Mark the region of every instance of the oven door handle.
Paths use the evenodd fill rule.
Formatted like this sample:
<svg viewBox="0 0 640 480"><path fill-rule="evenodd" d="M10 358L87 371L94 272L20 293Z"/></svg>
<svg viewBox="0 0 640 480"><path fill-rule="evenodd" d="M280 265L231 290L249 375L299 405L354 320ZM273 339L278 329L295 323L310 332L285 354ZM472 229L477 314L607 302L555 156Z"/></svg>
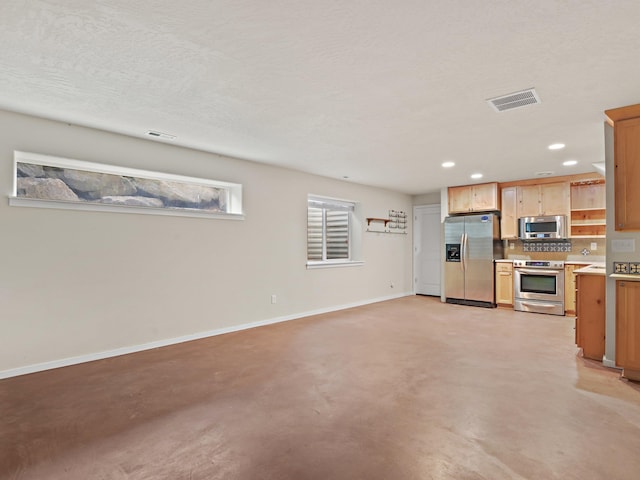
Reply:
<svg viewBox="0 0 640 480"><path fill-rule="evenodd" d="M517 268L516 270L521 273L537 275L540 275L553 276L561 274L563 272L555 270L548 270L544 269L536 270L530 269L532 270L521 268Z"/></svg>
<svg viewBox="0 0 640 480"><path fill-rule="evenodd" d="M521 301L522 306L523 305L535 307L546 308L554 308L558 307L558 304L547 304L536 302L537 303L532 303L524 301Z"/></svg>

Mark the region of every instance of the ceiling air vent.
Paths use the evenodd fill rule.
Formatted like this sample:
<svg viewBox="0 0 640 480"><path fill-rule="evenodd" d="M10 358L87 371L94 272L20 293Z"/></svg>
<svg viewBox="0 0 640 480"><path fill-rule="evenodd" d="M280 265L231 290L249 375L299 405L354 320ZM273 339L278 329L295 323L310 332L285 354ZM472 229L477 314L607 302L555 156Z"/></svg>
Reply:
<svg viewBox="0 0 640 480"><path fill-rule="evenodd" d="M495 111L500 112L514 109L533 104L537 104L541 103L540 98L533 88L486 100Z"/></svg>

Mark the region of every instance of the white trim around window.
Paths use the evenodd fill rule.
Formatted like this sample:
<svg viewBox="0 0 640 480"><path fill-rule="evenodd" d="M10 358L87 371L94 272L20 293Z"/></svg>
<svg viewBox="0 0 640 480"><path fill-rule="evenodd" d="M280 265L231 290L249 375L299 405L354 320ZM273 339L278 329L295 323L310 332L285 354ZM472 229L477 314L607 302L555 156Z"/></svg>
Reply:
<svg viewBox="0 0 640 480"><path fill-rule="evenodd" d="M364 263L361 258L362 224L361 208L357 202L343 199L339 199L309 194L307 201L307 269L333 268L342 267L362 266Z"/></svg>
<svg viewBox="0 0 640 480"><path fill-rule="evenodd" d="M143 214L243 220L242 201L242 185L233 183L193 177L129 168L20 151L14 151L14 178L12 194L9 198L9 205L13 206L110 212ZM199 192L208 189L209 193L217 188L220 193L220 205L224 204L224 209L199 209L199 203L196 208L186 207L171 207L163 206L161 201L157 200L157 205L145 206L115 203L106 203L99 200L89 200L50 198L38 198L38 196L20 195L18 189L19 178L18 164L26 164L32 166L74 170L80 172L111 175L154 182L170 182L174 185L184 185ZM34 177L31 181L39 180Z"/></svg>

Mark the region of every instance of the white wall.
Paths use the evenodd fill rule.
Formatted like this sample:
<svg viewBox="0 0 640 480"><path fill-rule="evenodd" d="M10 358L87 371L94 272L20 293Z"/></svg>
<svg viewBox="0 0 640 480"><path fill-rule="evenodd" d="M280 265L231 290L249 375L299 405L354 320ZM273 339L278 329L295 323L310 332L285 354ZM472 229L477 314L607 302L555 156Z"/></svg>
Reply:
<svg viewBox="0 0 640 480"><path fill-rule="evenodd" d="M439 204L441 200L441 191L432 192L413 196L413 205L415 206L428 205Z"/></svg>
<svg viewBox="0 0 640 480"><path fill-rule="evenodd" d="M306 270L306 200L309 193L360 201L366 217L385 217L389 209L411 211L411 196L265 165L8 112L0 111L0 194L6 197L0 204L0 377L47 367L44 362L64 363L63 359L95 355L204 332L301 315L412 293L411 225L407 235L363 234L363 267ZM9 207L6 198L12 191L13 150L19 150L128 167L241 183L244 187L245 221L239 221L16 207ZM271 294L277 294L277 304L270 304Z"/></svg>

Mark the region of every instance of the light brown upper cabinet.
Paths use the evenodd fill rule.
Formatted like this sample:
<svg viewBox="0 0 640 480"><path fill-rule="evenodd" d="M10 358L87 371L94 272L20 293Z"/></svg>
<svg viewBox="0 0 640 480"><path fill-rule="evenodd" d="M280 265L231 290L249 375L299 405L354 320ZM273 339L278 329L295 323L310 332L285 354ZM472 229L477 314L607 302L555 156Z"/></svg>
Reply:
<svg viewBox="0 0 640 480"><path fill-rule="evenodd" d="M615 206L615 230L627 230L636 231L640 230L640 183L640 104L618 108L605 111L609 124L613 127L613 141Z"/></svg>
<svg viewBox="0 0 640 480"><path fill-rule="evenodd" d="M569 215L570 209L570 189L569 182L559 182L535 185L517 186L517 192L518 199L517 206L517 218L524 217L546 215Z"/></svg>
<svg viewBox="0 0 640 480"><path fill-rule="evenodd" d="M498 186L497 182L491 183L451 187L448 188L448 205L450 214L459 213L481 212L499 210Z"/></svg>
<svg viewBox="0 0 640 480"><path fill-rule="evenodd" d="M501 216L501 239L518 239L517 202L517 187L513 186L511 187L505 187L501 189L501 201L502 205Z"/></svg>

